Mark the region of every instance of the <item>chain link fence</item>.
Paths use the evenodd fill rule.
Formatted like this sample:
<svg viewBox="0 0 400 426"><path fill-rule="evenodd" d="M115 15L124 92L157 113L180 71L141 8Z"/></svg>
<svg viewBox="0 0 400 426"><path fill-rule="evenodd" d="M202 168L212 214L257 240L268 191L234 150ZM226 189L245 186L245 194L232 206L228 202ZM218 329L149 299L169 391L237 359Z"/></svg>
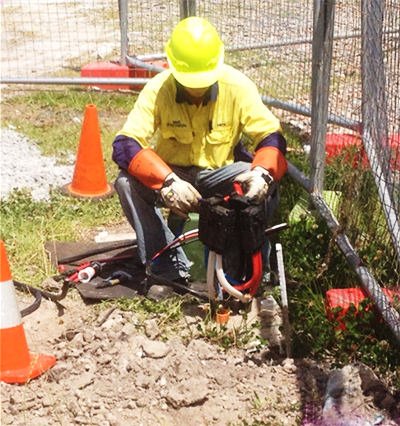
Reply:
<svg viewBox="0 0 400 426"><path fill-rule="evenodd" d="M136 61L163 59L163 48L172 29L182 17L193 14L207 18L217 27L227 47L226 61L244 71L258 84L265 103L275 108L281 120L294 126L310 137L312 171L310 181L292 166L289 170L315 197L335 233L335 237L344 252L352 251L353 266L383 312L387 310L387 300L376 288L375 278L380 285L397 286L400 282L400 3L396 0L305 0L297 1L191 0L170 2L121 0L29 0L3 0L1 8L2 29L1 70L3 90L11 91L19 87L17 83L81 84L80 77L81 68L89 63L105 61L131 65ZM318 195L326 190L335 193L337 202L332 212ZM400 337L398 316L390 310L388 321ZM372 251L377 262L370 261L365 271L361 259ZM344 173L340 176L333 176L326 167L332 164ZM379 269L379 260L384 261L390 272L382 276Z"/></svg>

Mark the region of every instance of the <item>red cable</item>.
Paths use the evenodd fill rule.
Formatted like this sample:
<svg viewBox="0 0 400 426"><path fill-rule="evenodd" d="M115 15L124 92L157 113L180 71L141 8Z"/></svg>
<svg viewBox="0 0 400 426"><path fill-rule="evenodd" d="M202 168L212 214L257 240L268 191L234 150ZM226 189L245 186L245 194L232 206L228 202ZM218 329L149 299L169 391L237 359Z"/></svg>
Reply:
<svg viewBox="0 0 400 426"><path fill-rule="evenodd" d="M252 267L253 271L252 276L248 281L239 285L231 284L236 289L240 291L249 289L250 294L253 295L256 293L262 277L262 260L261 251L258 251L252 255Z"/></svg>
<svg viewBox="0 0 400 426"><path fill-rule="evenodd" d="M181 235L168 244L160 250L152 257L151 261L153 261L162 254L166 251L171 248L178 243L184 243L184 242L198 237L198 230L194 229L196 230L191 230Z"/></svg>

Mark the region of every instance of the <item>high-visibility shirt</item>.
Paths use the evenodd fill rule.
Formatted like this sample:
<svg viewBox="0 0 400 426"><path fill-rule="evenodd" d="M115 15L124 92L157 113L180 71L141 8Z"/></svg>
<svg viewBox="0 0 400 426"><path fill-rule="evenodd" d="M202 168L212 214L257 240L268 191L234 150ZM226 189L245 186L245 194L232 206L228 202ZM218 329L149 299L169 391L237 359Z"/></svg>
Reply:
<svg viewBox="0 0 400 426"><path fill-rule="evenodd" d="M169 70L164 71L150 80L140 93L122 129L117 135L123 135L134 139L144 148L151 146L162 159L170 165L191 166L215 169L234 162L234 149L244 133L250 140L249 151L254 151L258 144L271 133L281 132L280 122L264 104L254 83L241 72L225 64L218 80L218 93L215 99L199 106L176 101L177 89L176 82Z"/></svg>

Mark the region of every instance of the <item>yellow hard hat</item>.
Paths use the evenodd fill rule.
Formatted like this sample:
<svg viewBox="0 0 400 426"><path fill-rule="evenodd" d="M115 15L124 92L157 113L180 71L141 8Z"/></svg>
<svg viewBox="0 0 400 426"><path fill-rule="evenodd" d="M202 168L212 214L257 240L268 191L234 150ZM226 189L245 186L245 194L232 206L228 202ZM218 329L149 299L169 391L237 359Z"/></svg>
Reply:
<svg viewBox="0 0 400 426"><path fill-rule="evenodd" d="M189 17L180 21L175 27L165 48L168 62L173 75L179 83L186 87L193 88L201 88L208 87L215 83L218 79L221 66L224 60L224 46L214 26L205 19L197 17Z"/></svg>

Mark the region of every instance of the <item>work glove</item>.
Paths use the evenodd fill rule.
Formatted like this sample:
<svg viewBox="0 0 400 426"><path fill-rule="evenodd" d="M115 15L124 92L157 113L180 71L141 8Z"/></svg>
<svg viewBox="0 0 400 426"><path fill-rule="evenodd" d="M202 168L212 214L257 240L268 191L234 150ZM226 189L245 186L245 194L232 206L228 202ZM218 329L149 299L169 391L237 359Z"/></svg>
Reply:
<svg viewBox="0 0 400 426"><path fill-rule="evenodd" d="M160 192L161 197L166 207L181 217L186 218L189 212L198 210L199 200L201 197L200 193L188 182L179 178L175 173L171 173L166 178Z"/></svg>
<svg viewBox="0 0 400 426"><path fill-rule="evenodd" d="M265 198L267 194L269 187L274 180L268 171L260 166L256 166L255 168L249 171L240 174L235 178L235 182L240 183L242 188L245 195L257 202L259 202Z"/></svg>

